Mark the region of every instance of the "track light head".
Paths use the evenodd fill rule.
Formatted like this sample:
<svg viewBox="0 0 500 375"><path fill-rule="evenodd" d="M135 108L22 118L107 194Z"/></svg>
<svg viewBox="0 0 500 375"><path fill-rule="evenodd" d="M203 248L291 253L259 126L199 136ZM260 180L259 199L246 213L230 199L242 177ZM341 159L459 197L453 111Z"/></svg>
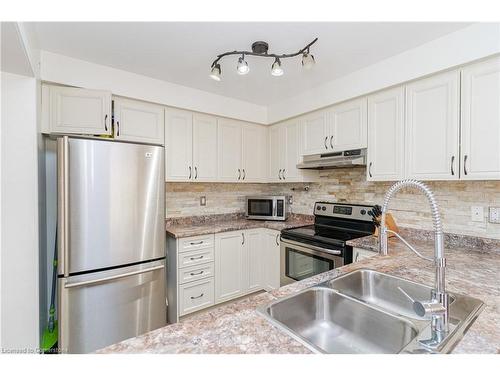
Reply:
<svg viewBox="0 0 500 375"><path fill-rule="evenodd" d="M271 74L274 76L282 76L284 73L284 71L281 65L281 62L279 58L276 58L273 64L272 65Z"/></svg>
<svg viewBox="0 0 500 375"><path fill-rule="evenodd" d="M238 74L243 75L247 74L249 71L250 70L247 62L245 61L244 56L243 54L238 60L237 69Z"/></svg>
<svg viewBox="0 0 500 375"><path fill-rule="evenodd" d="M213 80L217 81L221 81L221 68L219 63L215 63L217 64L214 64L211 70L210 76Z"/></svg>

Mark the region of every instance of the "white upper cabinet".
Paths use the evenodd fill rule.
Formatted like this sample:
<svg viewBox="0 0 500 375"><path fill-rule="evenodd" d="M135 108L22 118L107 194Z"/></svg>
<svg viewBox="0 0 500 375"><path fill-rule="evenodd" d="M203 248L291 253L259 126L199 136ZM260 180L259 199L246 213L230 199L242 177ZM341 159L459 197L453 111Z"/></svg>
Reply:
<svg viewBox="0 0 500 375"><path fill-rule="evenodd" d="M367 147L367 99L366 97L358 99L351 100L332 107L328 112L329 120L330 124L329 129L328 138L326 143L329 150L334 151L342 151Z"/></svg>
<svg viewBox="0 0 500 375"><path fill-rule="evenodd" d="M404 94L405 90L403 85L395 88L379 92L368 97L368 140L367 179L370 181L392 181L399 180L404 178L404 132L405 127L404 116Z"/></svg>
<svg viewBox="0 0 500 375"><path fill-rule="evenodd" d="M269 133L269 159L268 163L269 167L269 171L268 180L272 182L295 182L314 181L317 176L317 171L305 171L297 169L297 165L300 161L300 148L299 137L301 133L301 122L297 119L271 126Z"/></svg>
<svg viewBox="0 0 500 375"><path fill-rule="evenodd" d="M48 112L48 116L44 116L49 125L44 128L49 133L79 134L92 135L111 135L111 93L107 91L82 89L78 88L44 85L42 91L42 99L44 111Z"/></svg>
<svg viewBox="0 0 500 375"><path fill-rule="evenodd" d="M194 175L192 166L193 144L192 138L193 130L193 117L192 112L168 108L166 112L165 146L166 152L166 181L191 181Z"/></svg>
<svg viewBox="0 0 500 375"><path fill-rule="evenodd" d="M302 154L305 155L317 154L327 152L329 147L328 143L330 135L327 120L327 113L324 111L318 111L304 116L302 120L303 122L303 150Z"/></svg>
<svg viewBox="0 0 500 375"><path fill-rule="evenodd" d="M192 180L197 181L217 181L217 120L215 117L198 114L193 114L193 171Z"/></svg>
<svg viewBox="0 0 500 375"><path fill-rule="evenodd" d="M459 85L459 72L455 70L437 75L408 84L406 90L406 159L407 177L425 180L453 180L459 178Z"/></svg>
<svg viewBox="0 0 500 375"><path fill-rule="evenodd" d="M164 107L157 105L139 101L116 97L113 101L114 103L114 137L118 139L134 142L139 142L159 144L164 144L164 131L165 127L164 120Z"/></svg>
<svg viewBox="0 0 500 375"><path fill-rule="evenodd" d="M492 59L474 64L464 68L462 72L461 129L461 179L500 179L500 57Z"/></svg>
<svg viewBox="0 0 500 375"><path fill-rule="evenodd" d="M241 166L242 176L240 181L247 182L266 182L267 178L266 173L267 159L268 130L265 126L246 124L242 128L242 164Z"/></svg>
<svg viewBox="0 0 500 375"><path fill-rule="evenodd" d="M219 119L218 124L218 181L235 182L241 181L242 177L243 177L241 164L242 144L242 125L238 121L226 119Z"/></svg>

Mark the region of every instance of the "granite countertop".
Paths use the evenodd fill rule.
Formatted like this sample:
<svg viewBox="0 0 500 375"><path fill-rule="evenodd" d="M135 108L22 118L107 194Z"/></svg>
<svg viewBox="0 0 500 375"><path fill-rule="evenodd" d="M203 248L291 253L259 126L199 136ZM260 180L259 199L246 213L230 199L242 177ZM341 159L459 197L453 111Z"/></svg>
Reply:
<svg viewBox="0 0 500 375"><path fill-rule="evenodd" d="M230 214L228 215L214 215L203 217L191 217L179 219L172 219L166 222L166 230L167 234L175 238L181 238L202 235L241 230L260 228L266 228L280 231L283 229L293 228L311 224L314 222L314 217L309 215L296 215L292 214L286 221L274 221L252 220L247 219L241 214Z"/></svg>
<svg viewBox="0 0 500 375"><path fill-rule="evenodd" d="M138 337L129 339L100 350L100 353L310 353L309 349L271 324L256 312L257 307L319 283L360 268L373 269L433 286L434 270L432 263L423 260L406 250L400 242L394 239L389 239L389 256L375 256L280 288L271 292L265 292L188 317L181 322L161 328ZM453 353L500 353L500 285L498 281L498 272L500 268L500 246L495 247L491 245L489 251L479 251L475 247L453 244L452 248L446 248L447 266L447 288L452 292L469 295L480 299L486 304L485 308L453 351ZM351 242L355 246L370 249L377 242L373 236ZM419 238L418 249L427 255L431 255L433 250L433 242Z"/></svg>

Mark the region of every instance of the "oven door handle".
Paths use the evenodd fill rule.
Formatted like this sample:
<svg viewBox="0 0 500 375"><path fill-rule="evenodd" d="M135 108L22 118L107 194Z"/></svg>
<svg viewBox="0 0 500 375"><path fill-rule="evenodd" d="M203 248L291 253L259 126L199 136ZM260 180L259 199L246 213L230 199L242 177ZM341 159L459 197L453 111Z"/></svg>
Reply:
<svg viewBox="0 0 500 375"><path fill-rule="evenodd" d="M340 250L336 250L328 249L308 244L304 243L300 243L295 241L284 240L282 237L281 242L283 243L287 243L291 245L292 246L300 246L300 247L309 249L334 255L338 255L338 256L342 255L342 251Z"/></svg>

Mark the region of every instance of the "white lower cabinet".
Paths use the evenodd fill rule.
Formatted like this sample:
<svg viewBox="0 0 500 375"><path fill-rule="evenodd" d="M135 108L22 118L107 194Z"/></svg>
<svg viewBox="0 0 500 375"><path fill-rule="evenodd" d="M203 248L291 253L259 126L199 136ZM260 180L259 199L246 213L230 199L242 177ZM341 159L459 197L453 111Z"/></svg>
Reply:
<svg viewBox="0 0 500 375"><path fill-rule="evenodd" d="M372 251L359 248L353 248L353 262L357 262L374 256L377 255L377 252Z"/></svg>
<svg viewBox="0 0 500 375"><path fill-rule="evenodd" d="M185 315L199 310L214 305L214 279L212 278L202 280L193 282L179 286L179 315Z"/></svg>
<svg viewBox="0 0 500 375"><path fill-rule="evenodd" d="M249 293L262 289L263 269L263 256L265 252L263 234L261 229L254 230L248 230L244 232L245 238L244 245L243 245L245 278L244 279L244 290Z"/></svg>
<svg viewBox="0 0 500 375"><path fill-rule="evenodd" d="M263 235L263 248L264 250L262 255L263 263L262 267L263 271L262 282L262 286L265 290L269 291L280 287L280 231L272 230L264 230Z"/></svg>
<svg viewBox="0 0 500 375"><path fill-rule="evenodd" d="M215 300L217 304L237 297L244 293L244 276L245 272L244 251L245 234L243 230L218 234L215 237Z"/></svg>

